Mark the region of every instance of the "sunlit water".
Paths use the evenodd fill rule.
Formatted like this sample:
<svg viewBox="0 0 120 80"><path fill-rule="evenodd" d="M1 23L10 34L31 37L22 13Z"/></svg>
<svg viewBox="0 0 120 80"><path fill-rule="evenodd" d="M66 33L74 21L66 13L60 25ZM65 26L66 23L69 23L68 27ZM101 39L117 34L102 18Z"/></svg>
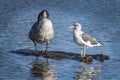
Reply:
<svg viewBox="0 0 120 80"><path fill-rule="evenodd" d="M37 1L31 0L1 0L0 3L0 58L0 80L85 80L119 80L120 78L120 68L119 70L120 62L119 55L120 49L120 19L120 8L119 10L120 5L120 1L118 0L111 1L107 0L99 0L95 1L81 0L80 1L76 0L58 0L54 1L44 0L35 0ZM33 23L37 20L37 16L42 9L46 9L50 12L50 17L53 23L55 31L55 37L51 42L49 45L49 50L59 51L63 51L79 53L80 51L80 47L75 44L72 39L72 30L68 29L68 25L69 26L76 22L80 22L83 26L83 30L88 33L95 37L105 45L101 47L88 48L87 53L92 54L97 54L101 53L111 56L110 60L106 61L103 63L97 62L99 61L94 61L93 63L88 65L84 65L80 62L79 62L72 60L65 59L61 60L57 60L49 59L48 63L45 62L46 59L40 57L39 62L35 63L35 57L31 56L23 56L10 53L8 52L10 51L20 49L30 49L34 50L34 48L33 43L29 40L28 35L28 33ZM44 50L46 45L42 44L44 45L37 45L40 49ZM41 74L36 74L34 68L34 67L38 66L38 70L36 71L42 71L44 72L37 72ZM46 70L47 67L48 71L43 71ZM43 75L41 76L38 75Z"/></svg>

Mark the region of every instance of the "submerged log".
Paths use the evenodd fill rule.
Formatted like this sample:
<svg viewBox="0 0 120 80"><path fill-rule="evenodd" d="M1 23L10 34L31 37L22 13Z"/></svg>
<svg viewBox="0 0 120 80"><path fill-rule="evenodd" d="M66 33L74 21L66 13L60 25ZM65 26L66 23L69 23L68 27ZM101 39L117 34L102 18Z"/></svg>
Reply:
<svg viewBox="0 0 120 80"><path fill-rule="evenodd" d="M63 59L70 59L80 61L86 63L92 63L93 59L96 60L103 62L105 61L103 60L109 60L110 57L106 55L102 54L93 54L95 55L86 54L86 57L81 57L80 54L73 53L71 52L57 51L48 51L48 52L47 56L45 53L44 55L44 51L38 51L38 55L35 54L35 51L27 49L18 49L20 50L10 51L11 52L16 54L20 54L26 56L41 56L46 58L50 58L58 60Z"/></svg>

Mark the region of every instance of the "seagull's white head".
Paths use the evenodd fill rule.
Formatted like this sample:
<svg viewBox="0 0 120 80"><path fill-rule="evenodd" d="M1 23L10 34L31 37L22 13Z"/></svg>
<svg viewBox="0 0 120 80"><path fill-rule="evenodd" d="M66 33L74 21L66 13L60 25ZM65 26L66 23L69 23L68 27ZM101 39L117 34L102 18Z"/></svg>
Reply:
<svg viewBox="0 0 120 80"><path fill-rule="evenodd" d="M43 10L39 13L38 17L38 21L39 21L44 18L49 18L49 14L47 10Z"/></svg>
<svg viewBox="0 0 120 80"><path fill-rule="evenodd" d="M81 30L81 24L80 23L76 23L71 26L69 27L73 29Z"/></svg>

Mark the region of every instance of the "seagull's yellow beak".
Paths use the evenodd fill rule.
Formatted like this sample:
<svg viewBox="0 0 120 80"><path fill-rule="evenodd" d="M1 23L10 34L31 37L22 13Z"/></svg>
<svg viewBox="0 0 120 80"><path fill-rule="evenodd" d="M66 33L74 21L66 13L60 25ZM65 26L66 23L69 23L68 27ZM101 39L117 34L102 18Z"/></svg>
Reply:
<svg viewBox="0 0 120 80"><path fill-rule="evenodd" d="M73 29L75 27L73 26L69 26L70 29Z"/></svg>

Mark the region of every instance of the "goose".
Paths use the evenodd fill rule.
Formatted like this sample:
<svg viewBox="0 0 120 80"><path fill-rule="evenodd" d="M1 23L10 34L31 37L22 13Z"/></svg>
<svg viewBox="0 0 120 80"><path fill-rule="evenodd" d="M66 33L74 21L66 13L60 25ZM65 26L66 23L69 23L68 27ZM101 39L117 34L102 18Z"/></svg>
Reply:
<svg viewBox="0 0 120 80"><path fill-rule="evenodd" d="M54 30L52 22L50 18L49 19L49 14L47 10L43 10L39 13L38 18L38 20L33 24L29 33L29 38L34 44L36 50L36 54L38 54L37 51L38 53L37 47L37 43L40 44L46 43L46 48L44 53L47 54L48 44L54 37Z"/></svg>

